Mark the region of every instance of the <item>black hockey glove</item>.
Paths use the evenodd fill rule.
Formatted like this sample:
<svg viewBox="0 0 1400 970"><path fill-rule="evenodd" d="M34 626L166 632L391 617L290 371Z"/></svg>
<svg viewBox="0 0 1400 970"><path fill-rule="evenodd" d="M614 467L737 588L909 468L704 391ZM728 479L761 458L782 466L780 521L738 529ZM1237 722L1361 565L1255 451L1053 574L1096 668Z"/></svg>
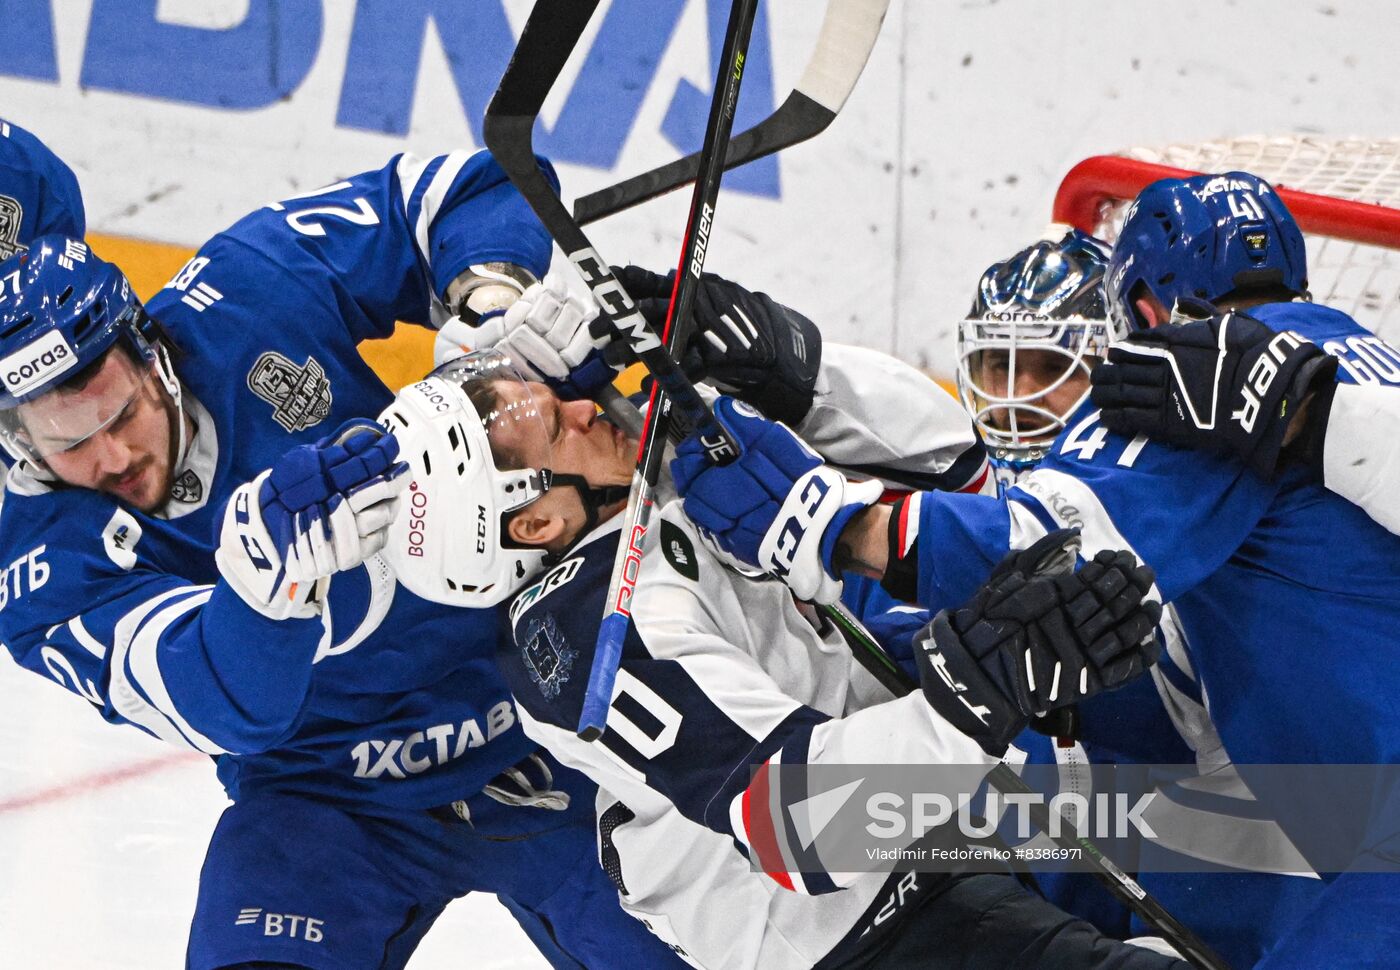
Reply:
<svg viewBox="0 0 1400 970"><path fill-rule="evenodd" d="M1107 361L1091 373L1093 404L1102 409L1104 426L1126 434L1143 433L1169 443L1235 456L1268 478L1278 471L1282 447L1301 405L1312 391L1332 385L1337 365L1335 359L1294 331L1275 332L1246 314L1235 312L1135 333L1109 350ZM1303 454L1313 451L1309 442L1300 439L1296 448ZM1325 427L1325 422L1310 422L1306 432Z"/></svg>
<svg viewBox="0 0 1400 970"><path fill-rule="evenodd" d="M1072 569L1079 542L1076 531L1059 529L1026 550L1009 555L963 608L940 612L916 638L915 649L923 692L932 707L997 758L1035 715L1070 705L1133 679L1155 663L1161 651L1153 632L1161 615L1161 604L1144 599L1154 582L1154 572L1126 551L1103 551L1076 571Z"/></svg>
<svg viewBox="0 0 1400 970"><path fill-rule="evenodd" d="M821 333L812 321L761 293L752 292L715 274L704 273L694 304L694 330L678 361L690 379L707 382L757 409L768 418L796 427L811 408L821 353ZM663 277L635 265L613 270L654 331L662 333L671 294L674 272Z"/></svg>

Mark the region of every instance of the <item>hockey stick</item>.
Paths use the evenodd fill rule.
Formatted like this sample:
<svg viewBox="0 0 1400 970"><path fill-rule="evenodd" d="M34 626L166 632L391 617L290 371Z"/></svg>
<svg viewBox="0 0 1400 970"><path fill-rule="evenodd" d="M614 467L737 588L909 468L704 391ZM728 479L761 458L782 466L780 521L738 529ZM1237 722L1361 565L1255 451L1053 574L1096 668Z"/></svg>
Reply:
<svg viewBox="0 0 1400 970"><path fill-rule="evenodd" d="M812 138L827 128L843 107L872 52L890 0L830 0L814 52L796 86L773 114L733 138L726 151L725 170L731 169ZM695 180L703 152L697 152L576 199L574 210L575 219L583 226L647 201Z"/></svg>
<svg viewBox="0 0 1400 970"><path fill-rule="evenodd" d="M1178 920L1134 879L1115 864L1070 820L1060 817L1061 824L1052 828L1051 808L1042 801L1033 798L1024 800L1034 825L1058 845L1089 861L1093 867L1093 874L1108 890L1191 963L1202 970L1230 970L1229 965L1191 930ZM920 688L917 682L899 666L840 603L820 608L840 631L858 663L895 696L904 696ZM999 762L987 775L988 783L1006 795L1028 795L1034 792L1005 762Z"/></svg>
<svg viewBox="0 0 1400 970"><path fill-rule="evenodd" d="M611 579L605 615L601 623L593 663L578 726L578 735L586 740L596 740L604 731L630 615L630 607L653 507L653 497L671 422L670 388L660 382L659 376L651 397L632 481L623 529L624 546L620 544ZM663 333L667 363L683 378L673 356L688 338L693 302L700 283L724 166L724 153L727 148L758 0L734 0L727 27L702 148L700 166ZM709 443L715 434L701 427L701 440L716 465L731 461L738 456L737 446L724 435L721 440L722 452ZM715 418L706 411L709 426L718 427ZM694 417L692 409L681 409L688 419ZM687 383L689 395L697 393Z"/></svg>
<svg viewBox="0 0 1400 970"><path fill-rule="evenodd" d="M665 395L658 398L656 388L643 432L643 445L629 495L626 538L615 568L580 725L580 735L593 741L604 727L628 620L630 603L651 507L651 495L668 426L662 417L672 403L697 428L711 458L721 463L737 456L737 448L715 421L706 404L656 336L549 184L533 155L532 124L598 4L598 0L537 0L484 119L484 137L489 150L591 289L604 319L638 356ZM716 109L711 112L712 127L707 127L706 145L727 141L744 56L734 29L740 19L751 29L756 0L734 0L748 9L746 18L732 17L716 86ZM686 251L698 281L719 181L719 164L712 177L698 185L696 203L703 211L688 225ZM687 317L675 315L677 293L674 289L665 336L674 344ZM651 486L643 474L648 442L653 453ZM689 274L677 273L677 290ZM705 185L711 186L708 200L701 197ZM741 32L746 45L749 28Z"/></svg>
<svg viewBox="0 0 1400 970"><path fill-rule="evenodd" d="M546 96L562 70L600 0L537 0L525 25L518 45L484 117L483 134L487 147L589 287L605 321L625 341L684 414L705 431L718 459L734 453L703 401L646 322L605 261L601 259L539 168L533 150L533 124ZM617 395L624 413L619 425L627 428L627 411L636 416L629 403Z"/></svg>

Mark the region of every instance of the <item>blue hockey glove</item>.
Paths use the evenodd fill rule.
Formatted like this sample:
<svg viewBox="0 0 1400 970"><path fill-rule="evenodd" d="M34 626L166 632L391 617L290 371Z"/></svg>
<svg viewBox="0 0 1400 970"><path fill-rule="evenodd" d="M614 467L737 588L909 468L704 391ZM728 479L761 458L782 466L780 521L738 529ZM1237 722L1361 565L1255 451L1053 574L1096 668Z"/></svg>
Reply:
<svg viewBox="0 0 1400 970"><path fill-rule="evenodd" d="M715 402L715 416L740 446L740 458L726 466L711 466L699 441L693 436L682 442L670 467L687 515L701 528L710 533L722 548L744 562L783 579L799 598L826 604L837 601L842 585L831 564L837 537L853 515L878 500L884 488L877 482L850 483L838 472L823 465L820 458L785 426L762 418L750 407L725 396Z"/></svg>
<svg viewBox="0 0 1400 970"><path fill-rule="evenodd" d="M925 698L945 719L976 740L991 755L999 757L1034 716L1070 705L1128 682L1156 662L1161 651L1154 632L1161 615L1161 604L1147 598L1154 581L1154 572L1126 551L1102 551L1076 571L1072 569L1078 545L1077 532L1059 529L1025 550L1008 555L970 601L958 610L940 612L915 639L915 653Z"/></svg>
<svg viewBox="0 0 1400 970"><path fill-rule="evenodd" d="M1278 471L1282 447L1303 401L1313 390L1333 384L1337 361L1301 335L1288 331L1278 333L1243 313L1230 313L1201 320L1170 324L1133 334L1109 350L1108 360L1091 372L1093 404L1102 409L1104 426L1126 434L1143 433L1161 441L1238 457L1260 474L1270 478ZM1321 451L1302 441L1299 451ZM1313 427L1325 427L1325 422L1310 422Z"/></svg>
<svg viewBox="0 0 1400 970"><path fill-rule="evenodd" d="M313 616L319 612L318 581L362 563L381 549L398 508L399 496L409 483L407 464L397 460L398 442L371 422L354 419L313 445L300 446L284 454L273 467L234 491L224 512L216 560L221 575L249 606L274 619Z"/></svg>

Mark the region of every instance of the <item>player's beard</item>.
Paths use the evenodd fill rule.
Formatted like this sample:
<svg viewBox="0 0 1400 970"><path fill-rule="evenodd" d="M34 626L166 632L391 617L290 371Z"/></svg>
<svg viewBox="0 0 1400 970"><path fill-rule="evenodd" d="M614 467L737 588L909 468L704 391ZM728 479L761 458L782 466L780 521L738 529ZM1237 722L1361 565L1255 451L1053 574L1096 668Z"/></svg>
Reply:
<svg viewBox="0 0 1400 970"><path fill-rule="evenodd" d="M177 472L184 456L180 452L180 423L186 419L182 408L177 407L175 400L166 389L163 384L158 382L157 390L160 395L162 406L167 416L168 430L168 452L169 459L166 464L165 472L158 494L159 498L150 509L141 510L150 513L162 508L171 501ZM193 427L185 437L186 450L191 446L193 437Z"/></svg>

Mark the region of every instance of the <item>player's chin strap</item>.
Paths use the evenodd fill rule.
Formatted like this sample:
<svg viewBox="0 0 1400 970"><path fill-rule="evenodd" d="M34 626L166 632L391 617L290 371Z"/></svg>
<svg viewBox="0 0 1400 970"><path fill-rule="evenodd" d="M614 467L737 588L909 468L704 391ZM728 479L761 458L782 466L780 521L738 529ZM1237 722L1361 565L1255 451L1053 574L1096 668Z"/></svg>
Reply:
<svg viewBox="0 0 1400 970"><path fill-rule="evenodd" d="M587 535L598 525L601 508L627 501L629 485L613 485L595 486L583 476L576 474L554 472L548 469L542 469L542 474L546 482L546 489L561 485L574 488L579 495L586 517L584 528L579 533L579 537Z"/></svg>
<svg viewBox="0 0 1400 970"><path fill-rule="evenodd" d="M176 439L176 446L172 458L173 474L178 473L183 462L188 445L181 384L175 373L168 351L163 342L157 342L155 346L156 360L156 371L165 389L174 403L175 423L178 428Z"/></svg>

